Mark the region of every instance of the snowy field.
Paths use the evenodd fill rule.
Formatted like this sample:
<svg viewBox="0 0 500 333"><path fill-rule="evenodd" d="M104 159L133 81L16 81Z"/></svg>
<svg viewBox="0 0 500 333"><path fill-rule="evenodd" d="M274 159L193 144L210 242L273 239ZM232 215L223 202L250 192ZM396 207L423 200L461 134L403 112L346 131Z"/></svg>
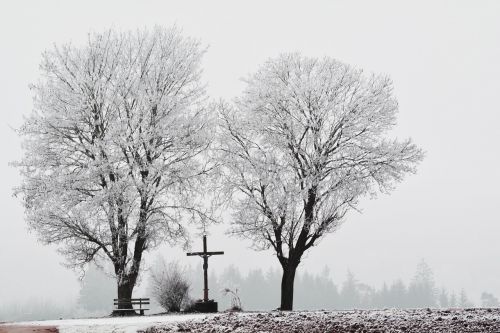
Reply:
<svg viewBox="0 0 500 333"><path fill-rule="evenodd" d="M136 333L204 332L217 333L227 332L246 333L254 332L299 333L318 333L322 332L335 333L433 333L441 332L448 333L487 333L500 332L500 309L464 309L436 310L421 309L413 310L400 310L391 309L385 310L323 311L242 313L198 314L111 318L62 320L16 323L9 327L27 327L26 331L6 330L7 326L0 325L0 332L57 332L53 330L36 330L37 327L48 327L57 328L60 333Z"/></svg>
<svg viewBox="0 0 500 333"><path fill-rule="evenodd" d="M119 317L114 317L90 319L79 319L57 320L29 322L6 323L6 325L12 326L35 327L54 327L58 329L59 333L103 333L107 332L120 333L134 333L140 330L144 330L149 327L159 325L163 325L173 323L181 323L187 321L196 322L215 315L199 314L190 314L188 315L175 315L153 316ZM0 332L3 333L2 328L3 325L0 325Z"/></svg>
<svg viewBox="0 0 500 333"><path fill-rule="evenodd" d="M248 333L252 332L295 333L408 333L433 333L437 332L454 333L487 333L500 332L500 309L473 309L433 310L420 309L418 310L380 310L346 311L297 312L245 313L240 314L228 313L196 322L186 322L175 325L171 323L146 329L145 333L189 332L203 332L220 333L225 332Z"/></svg>

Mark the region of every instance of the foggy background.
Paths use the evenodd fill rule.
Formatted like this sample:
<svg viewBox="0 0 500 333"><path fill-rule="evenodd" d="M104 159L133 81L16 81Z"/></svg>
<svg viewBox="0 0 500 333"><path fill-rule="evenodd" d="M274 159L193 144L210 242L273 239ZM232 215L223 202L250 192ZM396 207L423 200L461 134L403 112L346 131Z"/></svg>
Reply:
<svg viewBox="0 0 500 333"><path fill-rule="evenodd" d="M83 45L89 32L112 28L126 30L163 25L167 27L176 24L186 36L198 38L209 48L204 58L204 78L211 98L233 98L241 92L243 84L239 79L254 71L268 58L284 52L298 51L307 56L330 56L370 72L385 73L393 79L400 110L394 136L411 138L426 151L426 157L419 167L417 175L407 177L390 196L381 195L375 200L365 199L362 204L363 213L350 212L339 231L324 238L320 244L309 251L299 267L299 273L321 274L326 266L335 285L342 286L350 269L358 280L375 288L399 279L408 284L414 276L417 264L423 259L433 271L436 285L459 294L463 287L471 300L479 306L481 293L486 290L500 297L500 218L498 213L500 176L499 88L500 80L500 3L496 1L317 1L209 1L84 1L5 1L0 10L0 82L1 110L0 133L1 156L0 171L0 299L2 304L18 304L33 299L61 304L74 303L81 291L77 273L62 266L63 258L51 247L42 246L27 230L20 201L12 196L12 188L20 183L18 172L7 163L21 158L20 140L14 131L32 108L32 98L28 85L39 78L38 67L43 50L71 41L75 45ZM210 258L208 271L219 274L232 264L245 274L254 269L279 269L278 262L271 252L256 252L248 248L251 242L231 238L224 234L226 225L209 228L208 249L225 251L225 255ZM163 246L154 252L146 254L145 265L151 264L159 253L167 259L194 266L203 264L200 258L186 257L182 249ZM133 291L135 296L147 298L147 274L143 274L141 285ZM193 250L201 250L201 240L194 237ZM215 288L211 297L222 298Z"/></svg>

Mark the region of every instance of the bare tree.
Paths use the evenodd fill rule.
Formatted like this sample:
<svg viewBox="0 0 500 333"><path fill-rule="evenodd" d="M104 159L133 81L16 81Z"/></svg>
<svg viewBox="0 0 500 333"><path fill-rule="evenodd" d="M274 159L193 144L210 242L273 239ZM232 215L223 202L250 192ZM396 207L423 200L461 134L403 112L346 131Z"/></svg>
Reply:
<svg viewBox="0 0 500 333"><path fill-rule="evenodd" d="M157 27L152 31L121 33L111 31L101 34L90 34L86 45L79 48L68 44L44 53L41 65L41 79L34 86L34 110L19 132L24 138L24 158L18 163L24 182L15 192L23 197L28 224L44 243L58 243L70 266L81 266L100 258L107 258L112 262L117 279L119 298L130 298L139 273L144 251L152 248L163 241L178 242L186 239L185 222L195 219L210 220L209 211L200 205L199 198L209 172L204 155L210 144L210 120L205 106L205 87L200 83L202 50L198 41L183 37L178 30Z"/></svg>
<svg viewBox="0 0 500 333"><path fill-rule="evenodd" d="M296 270L305 251L317 244L324 235L335 230L343 220L348 210L358 206L360 198L367 194L374 195L379 191L388 192L407 173L414 172L416 163L422 159L422 153L410 140L400 141L385 139L384 134L394 126L398 107L390 79L383 76L365 74L360 70L329 58L321 60L290 54L268 61L253 75L246 80L246 90L233 106L221 103L220 157L224 164L224 182L233 198L235 212L232 227L232 233L251 239L257 249L273 248L283 270L281 289L281 310L291 310L293 305L293 287Z"/></svg>

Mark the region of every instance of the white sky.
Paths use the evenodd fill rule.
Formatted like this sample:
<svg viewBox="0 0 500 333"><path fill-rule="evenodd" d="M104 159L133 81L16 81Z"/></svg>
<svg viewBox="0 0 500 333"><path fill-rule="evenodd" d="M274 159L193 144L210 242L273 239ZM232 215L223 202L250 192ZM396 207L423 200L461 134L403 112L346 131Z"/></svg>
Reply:
<svg viewBox="0 0 500 333"><path fill-rule="evenodd" d="M0 149L1 153L0 172L0 300L33 297L57 299L74 296L79 291L75 273L59 265L63 260L53 249L40 244L27 232L19 199L13 198L11 189L20 182L17 171L7 164L21 157L20 142L12 128L18 127L33 105L27 84L37 79L41 52L55 44L71 41L76 45L83 43L89 31L100 31L107 28L134 29L157 24L168 26L176 24L188 35L199 38L209 47L204 63L210 94L213 98L237 96L243 86L239 79L257 68L266 58L290 51L299 51L308 56L331 56L369 71L388 74L392 77L400 106L399 123L394 133L401 138L411 136L427 153L417 175L408 177L391 195L363 201L363 214L350 213L343 227L336 233L328 236L307 255L300 270L317 272L328 264L337 283L343 280L347 268L351 269L361 281L375 286L400 277L407 281L412 277L417 262L424 258L434 270L437 282L457 291L463 286L476 302L481 292L488 289L500 297L500 218L498 213L500 176L500 107L500 2L495 1L225 1L62 1L3 1L0 11ZM248 248L249 243L226 237L221 226L212 229L209 248L226 251L226 255L211 259L210 268L219 270L231 263L243 269L279 267L271 252L254 252ZM187 263L200 264L193 258L185 258L181 250L164 247L160 251L168 258L178 257ZM151 262L155 255L149 255L146 260Z"/></svg>

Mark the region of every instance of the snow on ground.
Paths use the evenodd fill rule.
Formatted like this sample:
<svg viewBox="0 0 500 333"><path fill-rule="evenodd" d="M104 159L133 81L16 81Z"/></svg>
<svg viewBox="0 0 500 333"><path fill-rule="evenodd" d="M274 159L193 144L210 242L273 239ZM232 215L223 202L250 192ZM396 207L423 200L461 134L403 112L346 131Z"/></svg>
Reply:
<svg viewBox="0 0 500 333"><path fill-rule="evenodd" d="M500 333L500 309L386 309L384 310L364 310L342 311L253 312L233 313L171 315L134 317L114 317L95 319L79 319L46 321L15 323L6 325L22 325L29 328L26 332L32 332L34 327L57 327L60 333L164 333L176 332L205 333L226 333L230 332L239 333L252 333L256 332L265 333L355 333Z"/></svg>
<svg viewBox="0 0 500 333"><path fill-rule="evenodd" d="M126 317L112 317L89 319L50 320L46 321L4 323L8 325L31 326L52 326L57 327L60 333L105 333L109 332L118 333L135 333L139 330L144 330L149 327L157 325L163 325L171 323L179 323L187 321L191 321L195 322L213 316L205 314L185 314L181 315L142 316Z"/></svg>
<svg viewBox="0 0 500 333"><path fill-rule="evenodd" d="M432 310L422 309L402 310L390 309L386 310L327 311L305 312L236 313L225 313L217 316L194 322L187 321L176 325L170 324L160 325L146 329L144 333L167 333L180 331L195 333L207 332L214 333L230 332L239 333L267 332L272 333L366 333L500 333L500 309L468 309Z"/></svg>

